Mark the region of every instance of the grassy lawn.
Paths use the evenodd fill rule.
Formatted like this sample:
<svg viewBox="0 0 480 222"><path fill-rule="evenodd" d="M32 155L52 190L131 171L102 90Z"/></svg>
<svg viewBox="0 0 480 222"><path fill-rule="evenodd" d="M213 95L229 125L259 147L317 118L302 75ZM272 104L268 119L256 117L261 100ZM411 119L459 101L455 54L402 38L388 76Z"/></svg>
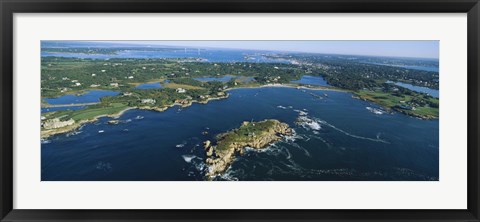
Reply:
<svg viewBox="0 0 480 222"><path fill-rule="evenodd" d="M108 107L92 108L88 108L76 111L71 114L70 113L70 117L76 121L87 119L91 119L97 116L104 115L108 115L117 113L127 108L128 106L124 104L120 103L113 103Z"/></svg>
<svg viewBox="0 0 480 222"><path fill-rule="evenodd" d="M371 101L380 105L388 109L392 109L396 106L400 106L411 101L411 100L415 98L409 95L396 96L386 92L374 91L362 90L354 93L361 98ZM400 110L407 113L419 116L428 117L437 117L438 119L439 113L439 109L434 107L426 106L419 106L414 110ZM433 102L438 104L438 98L430 98L428 101ZM400 102L404 100L404 103Z"/></svg>
<svg viewBox="0 0 480 222"><path fill-rule="evenodd" d="M165 78L160 78L156 79L153 79L146 82L128 82L129 85L132 85L136 87L136 86L147 83L147 84L159 82L162 83L165 81Z"/></svg>
<svg viewBox="0 0 480 222"><path fill-rule="evenodd" d="M166 88L170 88L174 89L178 88L189 89L205 89L202 87L195 86L183 84L172 83L168 83L164 85Z"/></svg>
<svg viewBox="0 0 480 222"><path fill-rule="evenodd" d="M406 96L400 97L394 96L388 93L382 92L373 91L361 90L363 91L355 92L360 98L368 100L379 104L388 108L392 108L393 106L401 104L400 101L410 101L411 97L410 96Z"/></svg>
<svg viewBox="0 0 480 222"><path fill-rule="evenodd" d="M438 108L426 107L416 107L416 110L412 111L413 113L418 114L424 116L433 116L438 117L439 115L439 110Z"/></svg>
<svg viewBox="0 0 480 222"><path fill-rule="evenodd" d="M110 106L106 107L91 106L84 109L78 110L56 111L58 112L45 113L47 114L43 115L49 119L55 118L59 118L65 120L72 118L73 120L77 121L89 119L92 119L97 116L115 114L127 108L128 106L124 104L120 103L112 103Z"/></svg>

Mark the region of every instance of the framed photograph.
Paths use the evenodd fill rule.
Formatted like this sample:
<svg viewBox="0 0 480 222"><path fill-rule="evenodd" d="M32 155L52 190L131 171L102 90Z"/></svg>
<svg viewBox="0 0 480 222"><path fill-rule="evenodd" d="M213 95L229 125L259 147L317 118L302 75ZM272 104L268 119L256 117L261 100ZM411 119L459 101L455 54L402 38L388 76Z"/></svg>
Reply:
<svg viewBox="0 0 480 222"><path fill-rule="evenodd" d="M56 1L6 1L1 1L2 20L1 99L1 221L228 221L294 221L305 220L328 221L479 221L478 97L479 93L479 5L477 0L387 1L235 1L134 1L130 0Z"/></svg>

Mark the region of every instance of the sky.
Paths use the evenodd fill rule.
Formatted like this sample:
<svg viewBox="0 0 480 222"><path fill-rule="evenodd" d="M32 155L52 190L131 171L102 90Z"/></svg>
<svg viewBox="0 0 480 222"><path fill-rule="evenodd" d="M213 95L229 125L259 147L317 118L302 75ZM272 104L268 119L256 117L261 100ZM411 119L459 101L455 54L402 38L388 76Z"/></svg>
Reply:
<svg viewBox="0 0 480 222"><path fill-rule="evenodd" d="M355 55L378 56L401 57L428 58L433 58L438 59L439 55L439 41L411 41L399 40L397 41L114 41L117 43L122 43L154 45L176 46L180 46L202 48L220 48L243 49L268 50L281 51L319 53L332 54Z"/></svg>

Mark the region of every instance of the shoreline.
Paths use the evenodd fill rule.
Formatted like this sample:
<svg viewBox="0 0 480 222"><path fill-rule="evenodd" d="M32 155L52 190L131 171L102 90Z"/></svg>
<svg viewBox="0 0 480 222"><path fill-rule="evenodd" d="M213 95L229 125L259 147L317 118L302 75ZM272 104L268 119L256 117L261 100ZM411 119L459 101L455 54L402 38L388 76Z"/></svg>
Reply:
<svg viewBox="0 0 480 222"><path fill-rule="evenodd" d="M287 88L306 89L310 90L329 91L346 92L350 92L349 90L345 90L340 88L332 87L317 86L313 87L308 87L300 85L290 84L266 84L268 85L250 86L228 88L223 91L228 91L238 89L258 88L280 87Z"/></svg>
<svg viewBox="0 0 480 222"><path fill-rule="evenodd" d="M194 103L203 104L207 104L209 101L225 99L229 97L229 94L225 94L227 95L223 97L208 98L205 102L201 101L193 100L189 103L185 104L174 103L165 107L151 107L147 106L139 107L140 106L132 107L128 107L122 110L117 113L111 114L104 114L97 116L93 117L92 119L82 120L72 125L56 129L46 130L41 130L41 139L46 139L51 136L59 134L67 133L79 128L83 125L89 123L98 121L99 118L105 117L109 117L115 119L119 118L127 111L136 109L143 110L150 110L158 112L162 112L166 110L175 106L180 106L184 108L193 105Z"/></svg>
<svg viewBox="0 0 480 222"><path fill-rule="evenodd" d="M67 133L76 129L80 127L84 124L97 121L100 117L110 117L114 119L118 119L126 112L130 110L136 109L143 110L150 110L158 112L162 112L166 110L175 106L180 106L183 108L191 106L195 103L202 104L206 104L211 101L216 100L227 99L230 95L227 93L222 97L209 98L204 101L193 100L186 104L176 103L171 104L164 107L155 107L145 106L129 107L114 114L106 115L102 115L96 116L91 119L87 120L82 120L70 126L65 127L46 131L41 131L41 139L45 139L51 136L64 133ZM237 89L246 89L278 87L286 88L305 89L309 90L328 91L334 91L339 92L352 93L351 91L333 87L323 87L321 86L313 88L291 84L266 84L268 85L250 86L228 88L223 91L226 92ZM437 117L435 118L416 115L406 112L399 111L395 109L394 110L405 115L412 117L419 118L423 120L434 120L439 118ZM369 100L359 97L355 99L372 102L385 108L390 109L388 108Z"/></svg>
<svg viewBox="0 0 480 222"><path fill-rule="evenodd" d="M121 93L121 91L118 91L118 87L117 90L113 89L95 88L88 87L90 88L74 90L68 91L67 92L57 96L51 97L43 97L41 98L42 102L44 99L55 99L63 96L70 95L78 95L76 94L84 95L88 93L88 91L111 91Z"/></svg>

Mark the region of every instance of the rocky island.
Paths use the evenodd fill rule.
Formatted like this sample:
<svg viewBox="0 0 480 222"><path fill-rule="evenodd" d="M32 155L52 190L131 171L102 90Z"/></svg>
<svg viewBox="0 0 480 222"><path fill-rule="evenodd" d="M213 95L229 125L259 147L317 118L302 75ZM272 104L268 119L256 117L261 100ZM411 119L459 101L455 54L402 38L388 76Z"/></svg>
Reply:
<svg viewBox="0 0 480 222"><path fill-rule="evenodd" d="M212 146L210 141L205 141L204 145L207 157L206 162L208 169L206 175L210 180L216 175L225 171L235 158L235 153L243 153L245 147L249 147L257 149L261 149L264 148L270 144L279 140L286 135L291 135L294 131L286 124L274 119L270 119L258 122L243 122L239 128L220 134L216 136L217 144Z"/></svg>

